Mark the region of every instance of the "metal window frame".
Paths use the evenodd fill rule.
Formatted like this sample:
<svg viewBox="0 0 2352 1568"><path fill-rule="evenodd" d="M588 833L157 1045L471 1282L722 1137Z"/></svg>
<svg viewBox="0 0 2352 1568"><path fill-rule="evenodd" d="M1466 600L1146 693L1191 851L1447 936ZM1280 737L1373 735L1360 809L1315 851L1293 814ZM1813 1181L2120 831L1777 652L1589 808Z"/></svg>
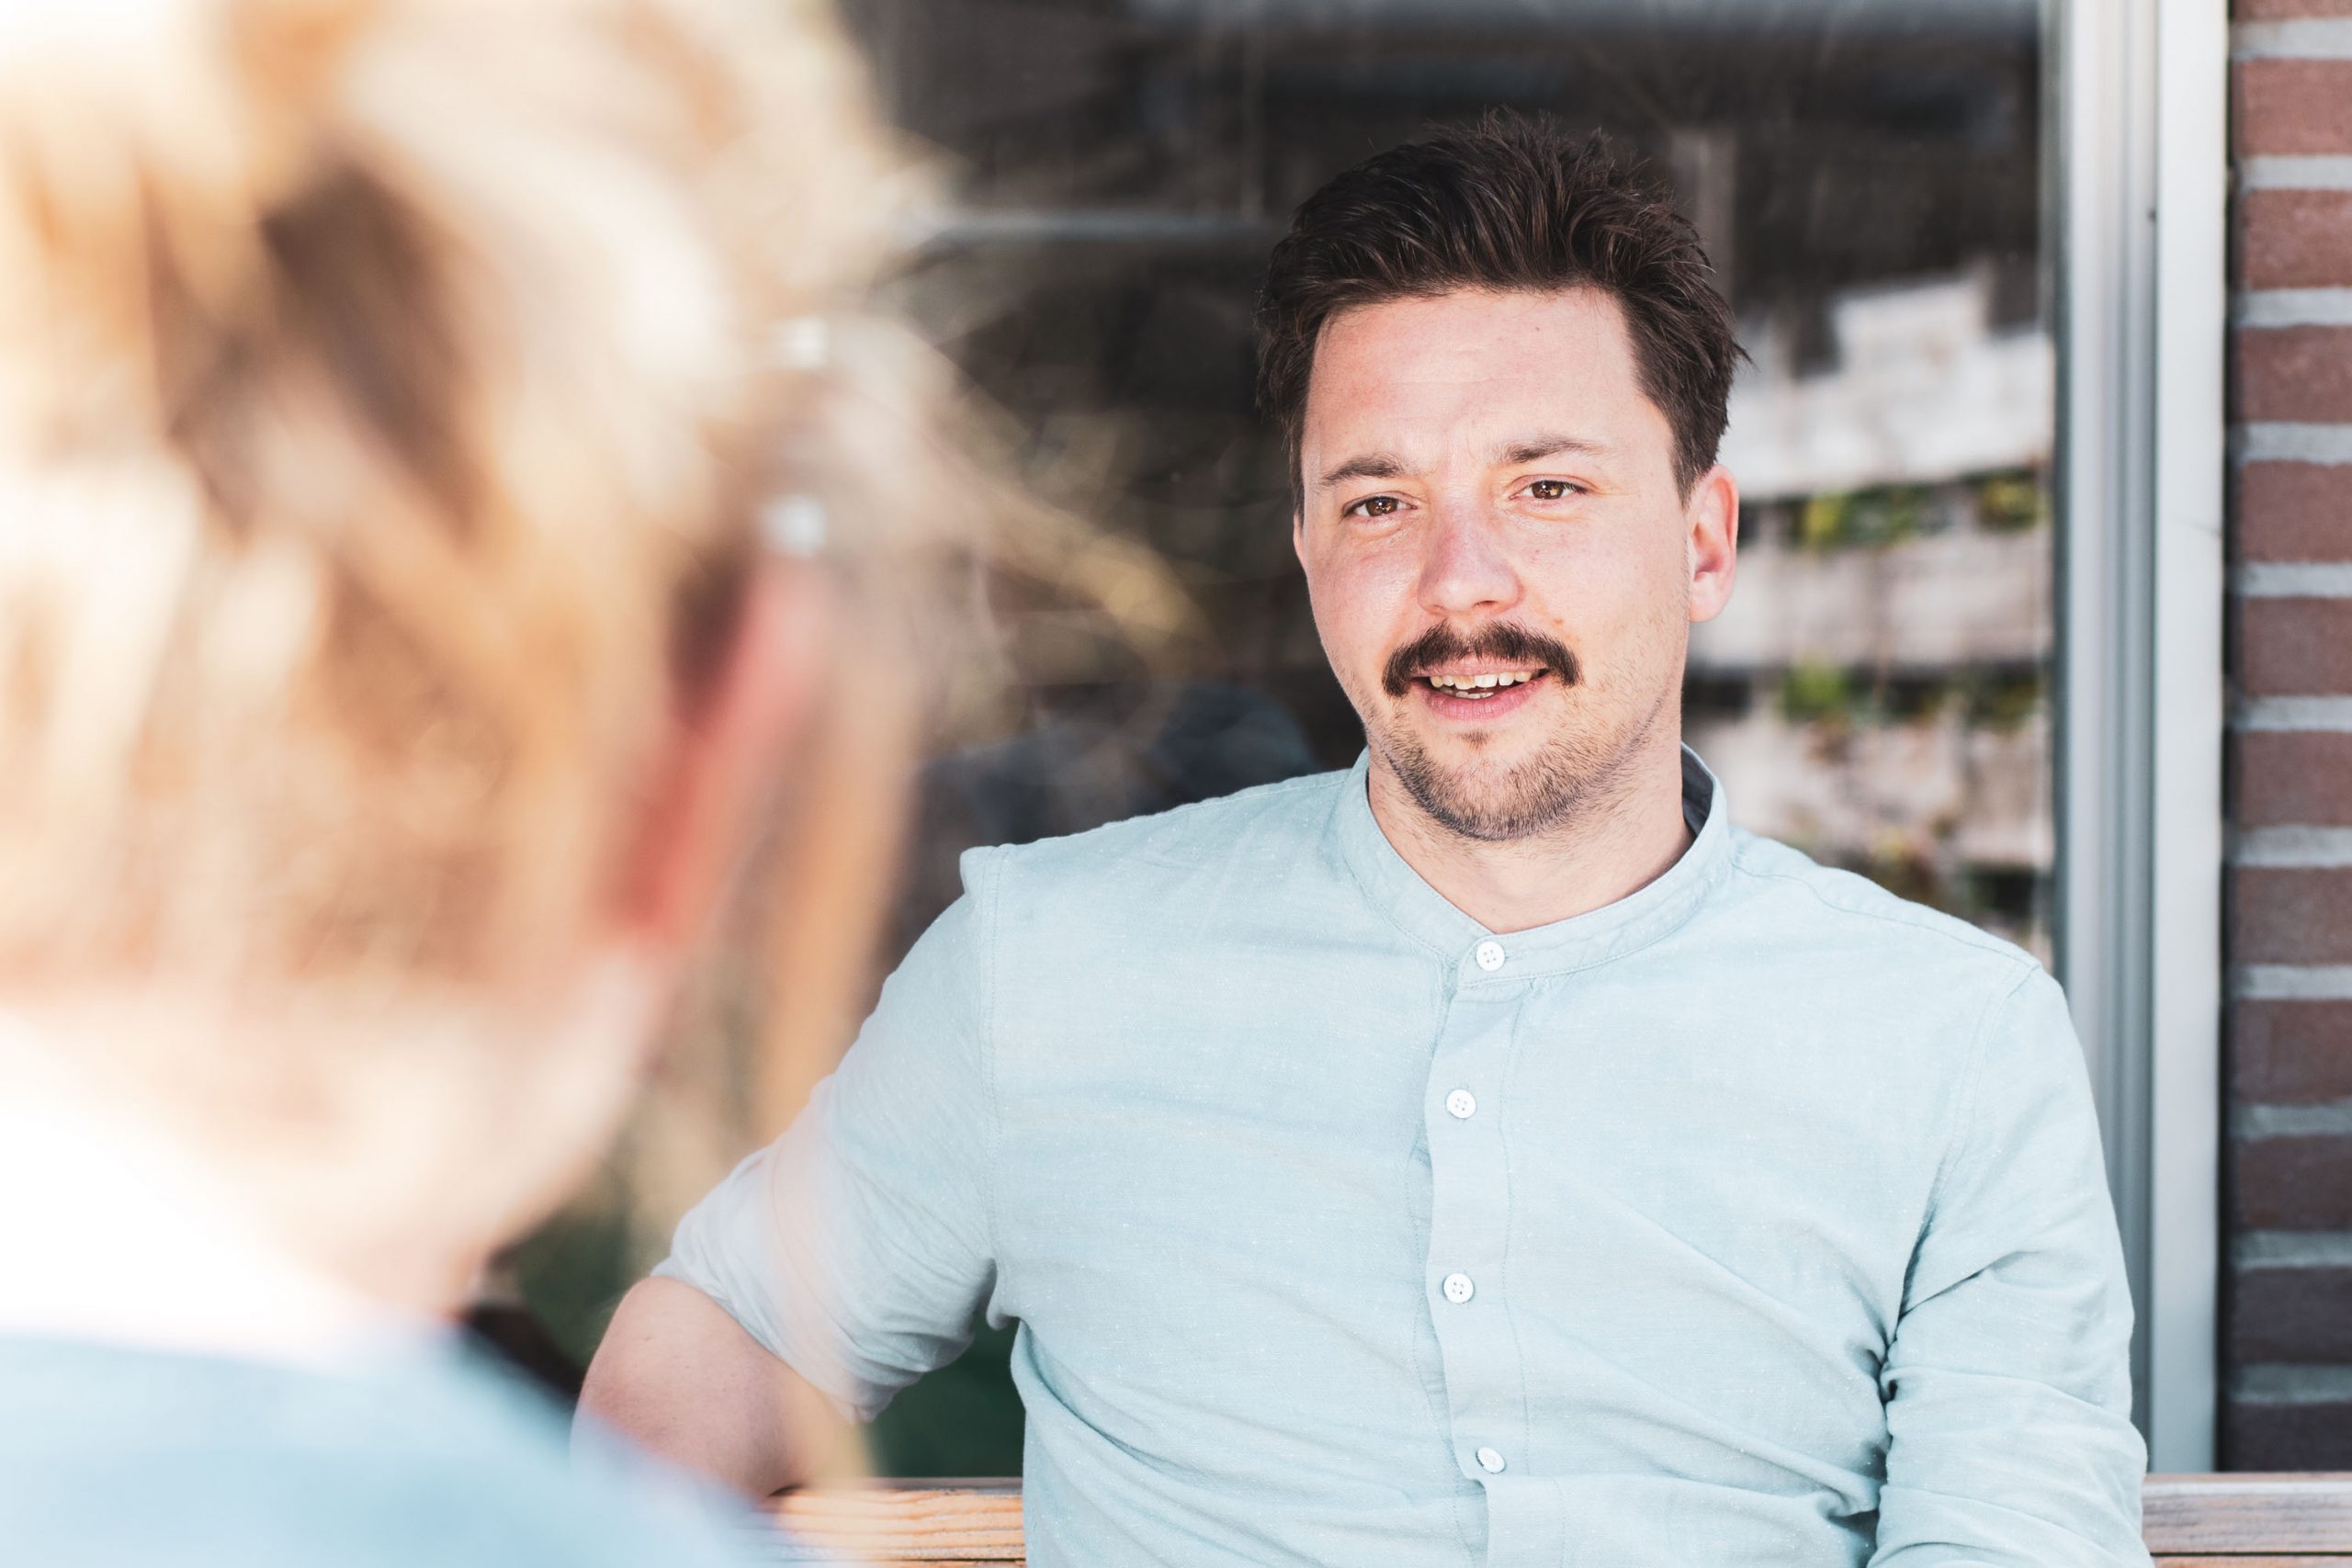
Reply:
<svg viewBox="0 0 2352 1568"><path fill-rule="evenodd" d="M2138 1317L2134 1351L2135 1409L2157 1472L2209 1471L2214 1461L2220 1197L2222 813L2227 178L2227 15L2217 0L2053 0L2046 81L2060 358L2055 492L2059 516L2057 958L2092 1068Z"/></svg>

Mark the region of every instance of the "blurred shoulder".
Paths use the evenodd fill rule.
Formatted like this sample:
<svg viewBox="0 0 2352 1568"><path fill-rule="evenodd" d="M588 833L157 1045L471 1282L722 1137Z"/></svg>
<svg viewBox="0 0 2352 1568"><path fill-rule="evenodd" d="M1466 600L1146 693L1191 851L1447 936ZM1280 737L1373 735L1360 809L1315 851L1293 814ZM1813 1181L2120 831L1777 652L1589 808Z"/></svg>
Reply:
<svg viewBox="0 0 2352 1568"><path fill-rule="evenodd" d="M467 1355L394 1353L364 1369L333 1371L128 1348L0 1339L0 1426L24 1441L0 1437L0 1516L9 1519L10 1545L49 1568L142 1562L243 1568L333 1562L350 1568L622 1567L726 1568L749 1562L752 1519L741 1506L614 1444L568 1453L566 1420L555 1404L503 1370Z"/></svg>

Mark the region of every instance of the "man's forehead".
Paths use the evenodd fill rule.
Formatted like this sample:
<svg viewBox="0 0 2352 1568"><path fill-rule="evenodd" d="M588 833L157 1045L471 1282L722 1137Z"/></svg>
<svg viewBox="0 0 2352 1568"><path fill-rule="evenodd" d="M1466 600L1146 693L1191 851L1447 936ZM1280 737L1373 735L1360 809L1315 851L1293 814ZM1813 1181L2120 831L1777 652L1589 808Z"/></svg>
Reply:
<svg viewBox="0 0 2352 1568"><path fill-rule="evenodd" d="M1406 448L1466 440L1484 449L1559 430L1596 443L1629 435L1623 426L1647 407L1621 308L1614 298L1594 288L1544 293L1460 293L1359 306L1335 316L1317 342L1305 412L1304 445L1335 459L1340 446L1406 455Z"/></svg>

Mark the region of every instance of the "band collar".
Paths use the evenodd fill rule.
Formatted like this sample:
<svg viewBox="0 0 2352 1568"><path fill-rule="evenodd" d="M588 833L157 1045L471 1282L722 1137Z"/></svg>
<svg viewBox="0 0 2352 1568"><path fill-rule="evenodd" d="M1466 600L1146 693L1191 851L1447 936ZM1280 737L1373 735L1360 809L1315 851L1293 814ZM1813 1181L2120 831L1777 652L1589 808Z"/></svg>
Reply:
<svg viewBox="0 0 2352 1568"><path fill-rule="evenodd" d="M1360 755L1340 791L1330 828L1341 856L1370 899L1411 939L1453 966L1460 986L1496 985L1580 969L1612 961L1657 941L1688 921L1727 874L1731 859L1729 816L1721 783L1687 746L1681 750L1683 810L1695 840L1666 873L1621 900L1565 920L1505 935L1491 931L1448 901L1407 863L1384 834L1372 813L1368 794L1369 752Z"/></svg>

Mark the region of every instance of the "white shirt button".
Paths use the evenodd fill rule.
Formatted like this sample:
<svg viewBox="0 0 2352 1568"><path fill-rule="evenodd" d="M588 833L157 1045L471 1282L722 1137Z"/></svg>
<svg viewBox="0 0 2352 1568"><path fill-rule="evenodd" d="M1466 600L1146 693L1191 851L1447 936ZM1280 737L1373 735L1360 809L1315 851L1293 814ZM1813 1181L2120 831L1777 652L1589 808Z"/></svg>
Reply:
<svg viewBox="0 0 2352 1568"><path fill-rule="evenodd" d="M1476 1109L1476 1097L1467 1089L1455 1089L1448 1094L1444 1102L1446 1111L1455 1119L1467 1119L1474 1114Z"/></svg>
<svg viewBox="0 0 2352 1568"><path fill-rule="evenodd" d="M1442 1292L1448 1301L1455 1304L1466 1303L1475 1295L1475 1284L1465 1273L1454 1272L1445 1277L1442 1284Z"/></svg>
<svg viewBox="0 0 2352 1568"><path fill-rule="evenodd" d="M1476 1450L1476 1460L1482 1470L1489 1473L1500 1473L1506 1469L1506 1461L1500 1451L1491 1447L1481 1447Z"/></svg>
<svg viewBox="0 0 2352 1568"><path fill-rule="evenodd" d="M1506 953L1501 943L1488 939L1479 943L1474 951L1475 960L1481 969L1489 973L1498 971L1506 963Z"/></svg>

